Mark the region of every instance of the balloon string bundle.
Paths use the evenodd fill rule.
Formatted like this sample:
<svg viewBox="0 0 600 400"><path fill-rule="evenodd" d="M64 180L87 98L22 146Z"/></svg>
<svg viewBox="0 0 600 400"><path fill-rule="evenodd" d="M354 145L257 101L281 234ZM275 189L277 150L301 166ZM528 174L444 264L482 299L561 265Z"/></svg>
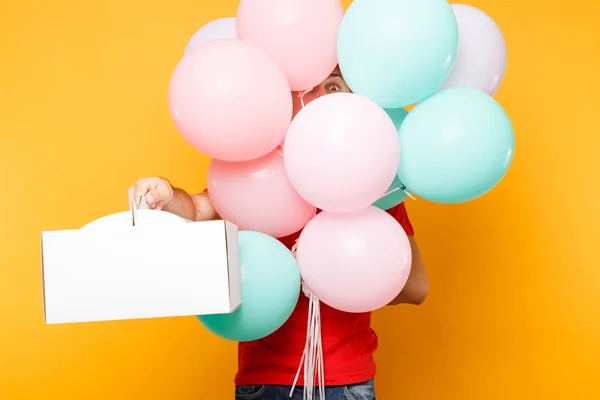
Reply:
<svg viewBox="0 0 600 400"><path fill-rule="evenodd" d="M319 389L319 400L325 400L324 366L323 361L323 353L321 333L320 303L318 299L308 288L303 282L302 284L302 292L309 298L309 302L307 326L307 337L304 349L294 381L290 391L290 397L293 397L293 392L297 384L302 367L304 367L304 375L303 400L314 400L315 378ZM297 241L292 248L292 254L296 255Z"/></svg>

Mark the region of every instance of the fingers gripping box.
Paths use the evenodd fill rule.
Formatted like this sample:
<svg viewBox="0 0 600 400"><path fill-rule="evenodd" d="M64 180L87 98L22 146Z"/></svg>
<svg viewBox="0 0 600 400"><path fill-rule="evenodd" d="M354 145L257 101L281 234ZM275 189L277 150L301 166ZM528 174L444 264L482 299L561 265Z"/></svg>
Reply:
<svg viewBox="0 0 600 400"><path fill-rule="evenodd" d="M237 238L238 228L228 221L189 222L167 212L148 210L136 210L109 215L94 221L79 230L42 231L42 273L45 322L51 324L231 313L241 305L241 280Z"/></svg>

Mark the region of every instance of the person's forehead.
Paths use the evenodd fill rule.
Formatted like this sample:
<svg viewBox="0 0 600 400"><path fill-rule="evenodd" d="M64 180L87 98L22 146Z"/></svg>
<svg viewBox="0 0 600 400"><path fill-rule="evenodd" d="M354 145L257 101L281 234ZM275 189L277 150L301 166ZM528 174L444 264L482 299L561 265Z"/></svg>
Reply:
<svg viewBox="0 0 600 400"><path fill-rule="evenodd" d="M342 76L341 73L339 66L336 65L336 66L332 72L331 72L330 76Z"/></svg>

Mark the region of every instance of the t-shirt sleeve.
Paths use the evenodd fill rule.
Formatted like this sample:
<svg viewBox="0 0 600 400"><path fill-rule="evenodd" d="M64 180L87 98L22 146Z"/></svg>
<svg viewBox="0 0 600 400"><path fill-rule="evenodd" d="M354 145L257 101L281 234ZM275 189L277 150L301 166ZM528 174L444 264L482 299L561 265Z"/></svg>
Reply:
<svg viewBox="0 0 600 400"><path fill-rule="evenodd" d="M408 236L414 236L414 230L407 213L406 208L404 202L396 206L391 209L387 212L398 221L398 222L403 228Z"/></svg>

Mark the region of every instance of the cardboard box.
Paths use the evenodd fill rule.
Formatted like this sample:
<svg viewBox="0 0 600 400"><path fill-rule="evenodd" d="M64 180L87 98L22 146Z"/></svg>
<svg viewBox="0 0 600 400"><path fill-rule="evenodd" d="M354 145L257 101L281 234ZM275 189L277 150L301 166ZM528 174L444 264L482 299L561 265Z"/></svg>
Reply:
<svg viewBox="0 0 600 400"><path fill-rule="evenodd" d="M45 322L49 324L216 314L232 312L241 305L241 279L236 226L226 221L188 222L172 214L160 211L134 209L133 212L118 213L101 218L78 230L46 231L42 232L42 273Z"/></svg>

